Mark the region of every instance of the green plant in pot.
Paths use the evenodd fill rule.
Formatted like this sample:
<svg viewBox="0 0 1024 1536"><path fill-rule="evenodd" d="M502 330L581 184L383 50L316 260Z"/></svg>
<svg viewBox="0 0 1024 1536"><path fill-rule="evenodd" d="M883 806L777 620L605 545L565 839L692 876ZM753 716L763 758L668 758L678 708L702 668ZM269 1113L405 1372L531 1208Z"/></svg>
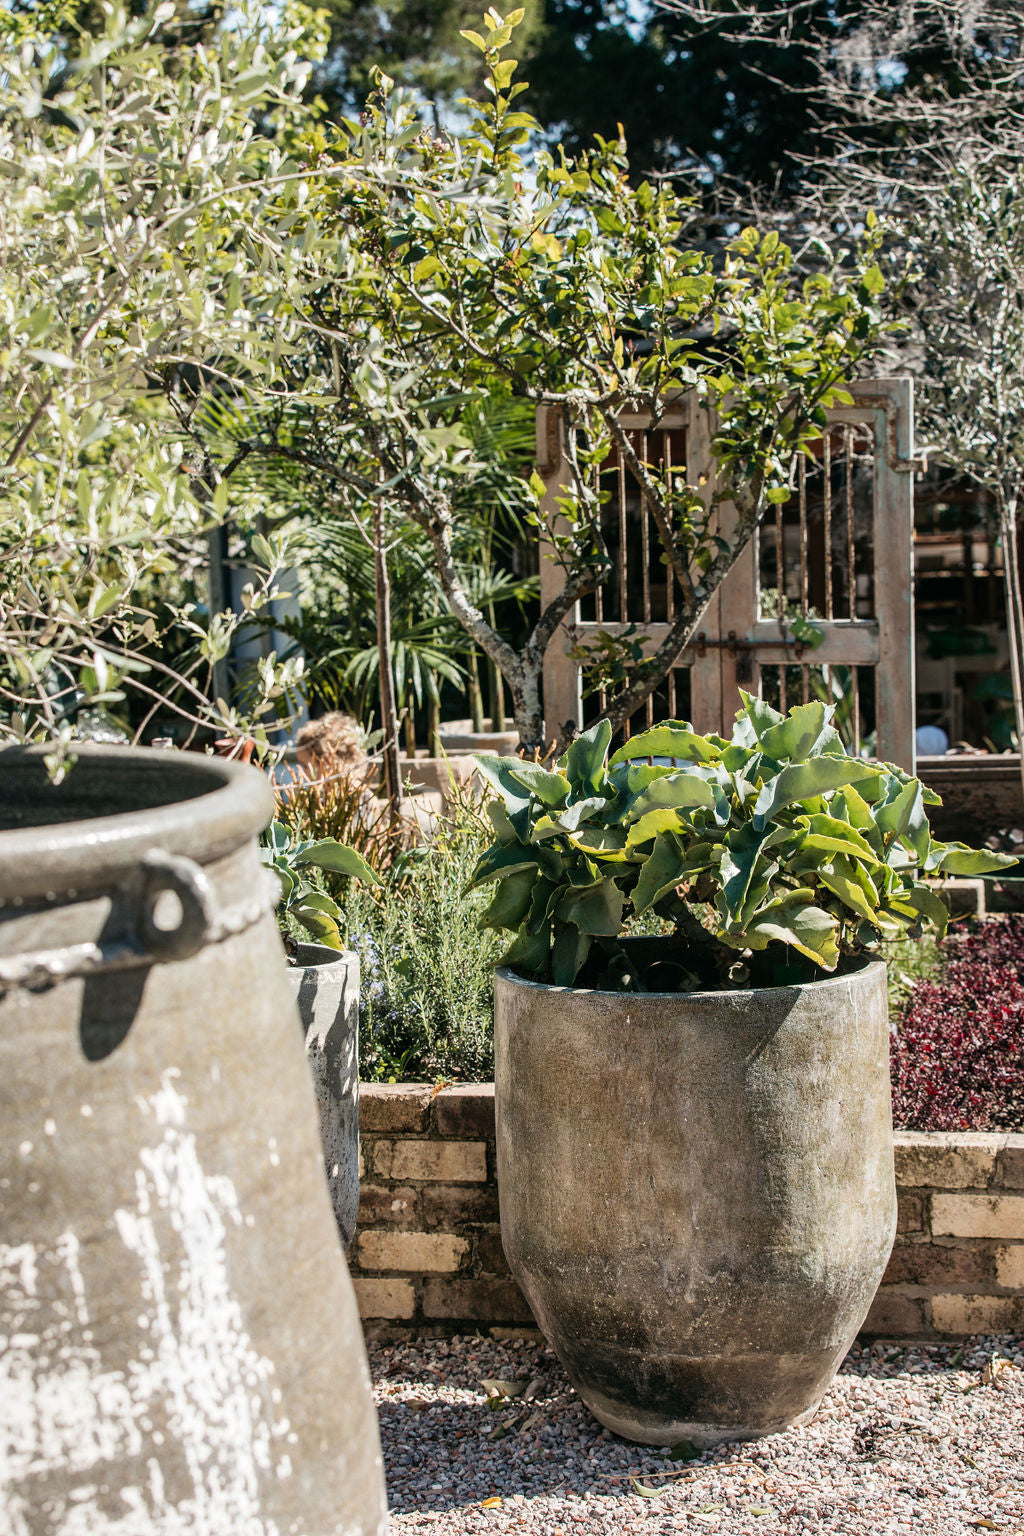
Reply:
<svg viewBox="0 0 1024 1536"><path fill-rule="evenodd" d="M382 884L359 851L333 838L299 839L281 821L274 820L266 832L261 852L264 863L277 873L283 890L277 914L289 955L288 977L295 995L318 1104L325 1168L335 1217L343 1243L348 1246L354 1237L359 1197L358 1170L358 1049L360 972L358 955L343 946L343 914L337 902L314 880L316 870ZM313 942L303 942L295 937L296 927L309 934Z"/></svg>
<svg viewBox="0 0 1024 1536"><path fill-rule="evenodd" d="M945 926L945 909L928 876L939 872L977 874L1003 867L1003 857L932 839L924 807L937 798L896 767L847 756L824 704L801 705L785 716L744 694L731 741L673 721L651 728L609 755L611 728L603 721L576 739L553 770L514 759L476 759L497 795L488 808L497 837L475 870L475 883L497 887L482 922L515 934L495 981L495 1029L498 1165L503 1240L511 1267L582 1397L604 1424L632 1439L665 1444L747 1438L772 1432L811 1414L864 1319L887 1260L895 1227L885 968L876 957L885 941ZM664 918L665 936L630 939L624 933L633 916Z"/></svg>
<svg viewBox="0 0 1024 1536"><path fill-rule="evenodd" d="M275 819L267 830L261 848L262 861L278 875L282 889L278 913L283 938L293 960L298 946L294 934L295 925L305 931L319 946L335 951L343 951L343 913L337 902L315 879L314 870L363 880L369 884L380 885L380 880L362 855L355 849L333 838L300 839L283 823Z"/></svg>

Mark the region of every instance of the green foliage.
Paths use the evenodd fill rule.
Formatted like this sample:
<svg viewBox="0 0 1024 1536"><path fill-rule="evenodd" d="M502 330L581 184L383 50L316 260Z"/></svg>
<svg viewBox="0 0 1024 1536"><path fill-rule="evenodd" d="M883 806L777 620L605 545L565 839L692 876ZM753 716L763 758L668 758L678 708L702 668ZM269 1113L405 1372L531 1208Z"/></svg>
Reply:
<svg viewBox="0 0 1024 1536"><path fill-rule="evenodd" d="M539 688L544 652L573 604L612 573L593 472L612 447L633 452L619 419L626 407L659 417L672 394L691 388L716 415L716 492L652 465L631 464L680 592L675 621L642 677L626 670L608 710L617 723L629 716L674 660L768 504L784 495L794 461L878 338L877 227L859 251L819 252L820 269L806 278L777 234L742 231L719 264L681 238L688 206L665 183L632 185L623 143L606 141L579 159L523 153L535 129L509 47L524 14L490 12L463 39L483 64L482 101L467 103L459 131L440 135L428 113L385 79L358 122L309 127L300 102L305 76L291 48L308 35L310 13L286 5L274 14L234 7L193 47L169 48L156 7L130 23L118 12L73 68L46 35L23 47L0 43L0 158L5 164L5 222L0 235L0 431L8 450L0 481L10 514L0 538L0 676L8 735L52 734L63 726L55 691L115 705L126 688L238 730L228 703L206 699L235 632L231 618L184 605L171 622L190 626L201 669L168 680L153 659L168 622L138 600L161 575L201 572L207 529L227 517L244 528L269 511L260 475L240 470L269 462L336 489L315 515L393 530L407 521L429 547L439 586L461 626L509 681L524 742L544 740ZM482 506L522 506L548 540L561 582L521 645L511 643L490 600L477 601L472 574ZM498 468L476 429L488 406L547 406L558 415L570 462L564 487L525 485L511 459ZM296 685L298 668L262 663L251 713ZM250 593L256 617L273 595L273 577ZM438 666L418 663L421 696L428 698ZM722 532L719 500L739 509L734 531Z"/></svg>
<svg viewBox="0 0 1024 1536"><path fill-rule="evenodd" d="M948 462L994 494L1003 525L1019 517L1024 495L1024 234L1024 168L1019 164L1001 177L959 166L905 222L904 230L914 268L909 302L921 341L927 384L923 397L927 427Z"/></svg>
<svg viewBox="0 0 1024 1536"><path fill-rule="evenodd" d="M886 948L887 973L890 1016L894 1019L919 982L932 980L940 974L944 961L942 942L935 932L926 932L916 939L906 938L894 941Z"/></svg>
<svg viewBox="0 0 1024 1536"><path fill-rule="evenodd" d="M466 95L478 96L482 92L484 75L479 55L462 35L462 28L478 24L479 7L474 0L421 0L413 7L399 0L327 0L320 9L329 22L329 42L326 55L313 74L314 90L333 115L357 110L373 86L378 70L382 69L402 86L411 88L434 104L435 113L449 115L455 101ZM538 0L528 0L525 32L533 34L541 6Z"/></svg>
<svg viewBox="0 0 1024 1536"><path fill-rule="evenodd" d="M817 272L807 277L776 233L740 232L720 264L682 239L688 206L666 183L631 185L624 144L608 140L575 161L542 152L528 163L523 153L537 125L519 106L524 87L508 49L523 15L491 12L464 36L484 63L483 102L468 101L460 130L441 135L422 107L383 78L359 121L315 128L305 136L305 177L283 188L267 260L288 275L289 321L303 330L303 344L249 373L249 454L311 468L335 482L339 502L356 518L382 501L389 528L406 518L428 538L441 587L457 619L509 681L524 742L544 740L538 688L544 652L572 604L612 574L593 473L612 447L632 452L619 418L626 407L661 417L669 397L691 388L716 414L716 491L650 464L634 463L663 553L682 589L675 623L642 680L630 673L609 711L630 713L664 674L767 506L786 492L795 455L817 435L827 406L847 400L842 383L875 347L881 322L871 274L881 229L869 231L862 250L819 251ZM546 405L558 416L569 459L566 485L547 490L536 475L530 483L529 521L547 538L561 582L522 645L515 648L474 601L460 563L469 508L524 491L515 465L498 474L467 426L487 402ZM722 500L739 508L739 522L727 536L719 523Z"/></svg>
<svg viewBox="0 0 1024 1536"><path fill-rule="evenodd" d="M320 944L338 950L343 950L343 913L337 902L316 881L313 871L360 880L372 885L381 885L380 880L358 851L331 838L296 840L287 827L275 819L268 828L261 846L261 860L278 875L282 889L279 916L284 933L289 934L291 923L295 923Z"/></svg>
<svg viewBox="0 0 1024 1536"><path fill-rule="evenodd" d="M242 7L208 46L174 51L162 29L175 8L152 6L136 17L107 5L104 28L76 59L50 30L71 17L71 8L49 5L14 16L0 31L0 168L3 174L3 217L0 223L0 466L0 739L69 738L76 706L125 709L128 695L230 733L251 724L209 697L211 679L239 624L236 615L201 613L194 588L205 558L207 530L230 513L244 525L266 508L260 495L233 496L229 476L194 451L186 429L199 394L266 365L291 345L281 283L246 244L245 230L272 226L284 185L295 174L281 145L253 131L259 115L284 139L300 105L304 72L288 49L299 34L287 8L270 28L257 9ZM278 537L263 540L262 575L247 593L248 617L267 608L288 553ZM253 716L295 686L299 671L269 659L254 680ZM195 653L178 670L160 659L161 646L184 632ZM172 577L183 589L175 601L160 602L159 593Z"/></svg>
<svg viewBox="0 0 1024 1536"><path fill-rule="evenodd" d="M666 722L634 737L609 758L610 728L604 720L576 739L552 772L516 759L479 756L476 762L498 796L488 807L496 837L474 870L473 888L497 887L481 925L516 934L504 961L554 983L644 987L618 941L629 918L652 913L675 922L678 988L777 981L804 974L798 956L816 970L834 971L841 954L869 953L885 942L945 929L946 911L927 874L980 874L1008 866L1009 857L932 839L924 806L937 798L901 769L848 756L822 702L798 705L785 716L745 693L731 740L697 734L684 722Z"/></svg>
<svg viewBox="0 0 1024 1536"><path fill-rule="evenodd" d="M472 797L458 792L427 846L414 849L395 868L379 892L362 888L346 893L347 942L361 957L360 1075L366 1080L455 1078L485 1082L493 1076L493 967L503 947L498 935L480 932L477 925L488 897L466 888L490 830Z"/></svg>

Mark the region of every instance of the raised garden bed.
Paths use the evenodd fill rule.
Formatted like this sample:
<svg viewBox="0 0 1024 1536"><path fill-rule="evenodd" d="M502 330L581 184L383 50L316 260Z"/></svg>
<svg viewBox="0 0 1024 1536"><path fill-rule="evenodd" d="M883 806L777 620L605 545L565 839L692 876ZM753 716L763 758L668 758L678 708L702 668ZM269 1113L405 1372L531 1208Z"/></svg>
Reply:
<svg viewBox="0 0 1024 1536"><path fill-rule="evenodd" d="M429 1084L364 1085L361 1092L362 1188L359 1220L350 1266L364 1324L371 1334L497 1332L533 1326L531 1313L507 1269L501 1245L494 1163L494 1097L491 1083L434 1090ZM903 1132L896 1135L896 1169L901 1225L890 1263L863 1332L870 1337L947 1340L975 1333L1024 1332L1024 1134L989 1132Z"/></svg>
<svg viewBox="0 0 1024 1536"><path fill-rule="evenodd" d="M1024 916L1018 915L956 933L945 943L941 967L928 959L907 981L910 995L897 1012L892 1051L895 1119L906 1127L895 1136L900 1217L898 1240L864 1330L870 1336L939 1340L975 1333L1024 1330ZM362 1089L360 1120L363 1158L360 1215L351 1266L364 1321L373 1333L502 1330L533 1326L530 1310L510 1275L501 1245L495 1172L493 1084L437 1088L422 1084L366 1085Z"/></svg>

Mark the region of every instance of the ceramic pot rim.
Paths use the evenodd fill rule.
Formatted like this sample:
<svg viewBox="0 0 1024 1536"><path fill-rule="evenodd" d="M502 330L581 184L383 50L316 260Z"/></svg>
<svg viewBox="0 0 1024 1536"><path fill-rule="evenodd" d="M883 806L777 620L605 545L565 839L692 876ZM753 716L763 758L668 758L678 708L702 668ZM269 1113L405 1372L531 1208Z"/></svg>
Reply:
<svg viewBox="0 0 1024 1536"><path fill-rule="evenodd" d="M865 980L874 973L885 972L885 960L871 959L851 970L836 974L827 974L810 982L786 984L768 988L740 988L685 992L624 992L572 986L561 986L553 983L533 981L519 976L510 966L495 966L495 978L513 986L547 992L626 1003L631 1007L644 1007L653 1002L660 1004L694 1002L707 1006L717 1001L755 1000L766 997L776 997L788 993L796 997L812 989L819 991L837 988L853 980Z"/></svg>
<svg viewBox="0 0 1024 1536"><path fill-rule="evenodd" d="M145 785L156 803L133 809L63 821L41 822L0 831L0 899L52 899L70 891L85 894L121 881L152 849L189 858L201 865L210 864L249 842L270 822L275 804L271 782L257 769L226 759L184 752L75 743L73 749L78 761L69 774L88 773L94 780L110 778L109 803L114 806L128 776ZM42 773L46 747L9 747L0 751L0 794L13 804L25 781L4 783L5 773L31 763Z"/></svg>

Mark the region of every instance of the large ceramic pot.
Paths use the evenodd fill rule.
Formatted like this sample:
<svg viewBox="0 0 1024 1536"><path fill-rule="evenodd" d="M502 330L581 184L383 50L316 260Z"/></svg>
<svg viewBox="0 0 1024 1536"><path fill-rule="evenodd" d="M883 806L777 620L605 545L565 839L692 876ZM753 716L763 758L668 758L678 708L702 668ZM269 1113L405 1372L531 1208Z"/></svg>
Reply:
<svg viewBox="0 0 1024 1536"><path fill-rule="evenodd" d="M655 1444L750 1438L775 1432L812 1413L866 1316L892 1246L896 1212L889 1088L885 967L876 961L850 974L801 986L742 992L625 995L539 985L499 969L495 990L497 1157L502 1236L510 1267L579 1393L600 1422L629 1439Z"/></svg>
<svg viewBox="0 0 1024 1536"><path fill-rule="evenodd" d="M319 1114L320 1134L324 1165L335 1218L343 1244L349 1247L355 1232L359 1201L358 1050L360 965L358 954L313 943L297 944L287 975L297 1004L306 1054L313 1080Z"/></svg>
<svg viewBox="0 0 1024 1536"><path fill-rule="evenodd" d="M52 787L39 752L0 752L0 1078L2 1225L0 1229L0 1415L8 1444L0 1470L0 1529L33 1536L319 1536L382 1532L385 1514L379 1441L359 1320L322 1173L315 1109L273 910L279 892L259 863L255 838L272 811L270 787L252 768L189 754L82 748L66 783Z"/></svg>

